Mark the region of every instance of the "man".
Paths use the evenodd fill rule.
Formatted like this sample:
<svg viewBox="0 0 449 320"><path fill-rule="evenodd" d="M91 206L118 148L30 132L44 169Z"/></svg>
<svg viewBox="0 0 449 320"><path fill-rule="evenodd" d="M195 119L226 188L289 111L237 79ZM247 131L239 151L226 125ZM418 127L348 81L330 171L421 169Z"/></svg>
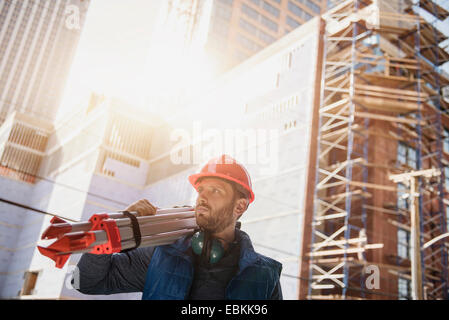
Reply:
<svg viewBox="0 0 449 320"><path fill-rule="evenodd" d="M224 155L208 162L201 172L188 177L190 182L198 192L195 209L195 215L200 231L192 236L186 236L169 245L154 247L137 248L128 252L109 255L84 254L78 264L80 280L79 291L85 294L107 294L133 292L143 292L142 299L182 299L201 300L210 299L218 300L229 299L283 299L279 280L282 266L279 262L255 252L248 235L239 229L237 222L254 198L249 175L244 167L229 156ZM140 200L128 207L125 211L137 211L139 216L155 214L157 208L147 200Z"/></svg>

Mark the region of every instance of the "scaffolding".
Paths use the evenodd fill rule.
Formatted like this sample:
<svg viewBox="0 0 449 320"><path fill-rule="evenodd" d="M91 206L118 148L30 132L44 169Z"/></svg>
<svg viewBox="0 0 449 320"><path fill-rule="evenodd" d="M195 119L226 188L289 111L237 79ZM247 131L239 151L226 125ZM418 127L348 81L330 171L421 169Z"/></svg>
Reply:
<svg viewBox="0 0 449 320"><path fill-rule="evenodd" d="M350 0L337 2L323 17L326 25L324 44L321 104L319 110L317 161L312 236L309 257L308 299L365 299L386 298L410 298L406 293L404 297L398 288L403 278L407 281L412 277L409 257L398 254L399 242L385 230L410 230L409 205L402 205L403 191L387 179L389 175L434 168L442 173L445 162L442 147L443 116L447 117L448 103L443 100L440 89L449 84L449 78L441 69L441 65L449 60L449 55L438 45L447 38L434 26L422 18L420 10L425 10L437 20L445 19L448 15L447 11L430 0L421 0L417 3L407 0ZM437 177L430 182L418 179L421 244L446 231L443 178ZM425 299L447 299L447 245L444 240L422 251L422 282ZM380 266L380 289L367 285L368 265ZM405 156L399 157L397 151L405 150ZM399 294L390 294L394 286Z"/></svg>

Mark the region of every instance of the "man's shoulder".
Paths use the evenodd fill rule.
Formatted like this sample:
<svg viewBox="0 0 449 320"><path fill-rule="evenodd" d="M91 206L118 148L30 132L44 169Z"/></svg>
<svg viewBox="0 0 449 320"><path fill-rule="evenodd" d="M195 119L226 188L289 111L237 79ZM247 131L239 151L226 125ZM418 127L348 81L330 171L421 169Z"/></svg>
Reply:
<svg viewBox="0 0 449 320"><path fill-rule="evenodd" d="M257 252L254 253L258 256L257 264L258 262L259 264L273 268L280 273L282 269L282 264L278 261L274 259L264 255Z"/></svg>
<svg viewBox="0 0 449 320"><path fill-rule="evenodd" d="M260 266L265 266L276 271L276 272L280 273L282 269L282 264L278 261L255 251L250 238L248 234L241 230L239 230L239 235L240 241L244 243L244 247L248 250L250 251L256 256L255 263Z"/></svg>

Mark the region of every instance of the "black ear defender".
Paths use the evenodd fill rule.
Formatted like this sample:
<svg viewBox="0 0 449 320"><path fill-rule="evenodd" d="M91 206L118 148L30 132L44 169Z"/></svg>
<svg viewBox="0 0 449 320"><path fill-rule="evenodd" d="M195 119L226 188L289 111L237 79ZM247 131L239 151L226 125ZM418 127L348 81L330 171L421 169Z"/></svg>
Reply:
<svg viewBox="0 0 449 320"><path fill-rule="evenodd" d="M193 252L198 255L208 260L210 264L216 263L221 259L224 254L224 249L220 241L216 239L212 239L209 233L202 231L198 231L193 235L191 244Z"/></svg>
<svg viewBox="0 0 449 320"><path fill-rule="evenodd" d="M223 256L225 252L223 246L219 240L211 237L210 233L200 230L193 235L191 241L191 246L194 253L198 255L203 259L207 259L210 264L214 264L218 262ZM238 221L236 224L236 228L240 229L241 223Z"/></svg>

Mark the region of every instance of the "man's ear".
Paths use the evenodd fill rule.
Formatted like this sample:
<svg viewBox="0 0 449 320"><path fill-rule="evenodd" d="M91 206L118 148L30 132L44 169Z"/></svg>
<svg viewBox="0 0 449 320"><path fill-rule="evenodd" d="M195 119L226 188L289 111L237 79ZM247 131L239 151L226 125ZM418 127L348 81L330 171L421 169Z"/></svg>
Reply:
<svg viewBox="0 0 449 320"><path fill-rule="evenodd" d="M241 198L237 200L234 208L234 213L239 217L245 212L248 206L248 200L244 198Z"/></svg>

